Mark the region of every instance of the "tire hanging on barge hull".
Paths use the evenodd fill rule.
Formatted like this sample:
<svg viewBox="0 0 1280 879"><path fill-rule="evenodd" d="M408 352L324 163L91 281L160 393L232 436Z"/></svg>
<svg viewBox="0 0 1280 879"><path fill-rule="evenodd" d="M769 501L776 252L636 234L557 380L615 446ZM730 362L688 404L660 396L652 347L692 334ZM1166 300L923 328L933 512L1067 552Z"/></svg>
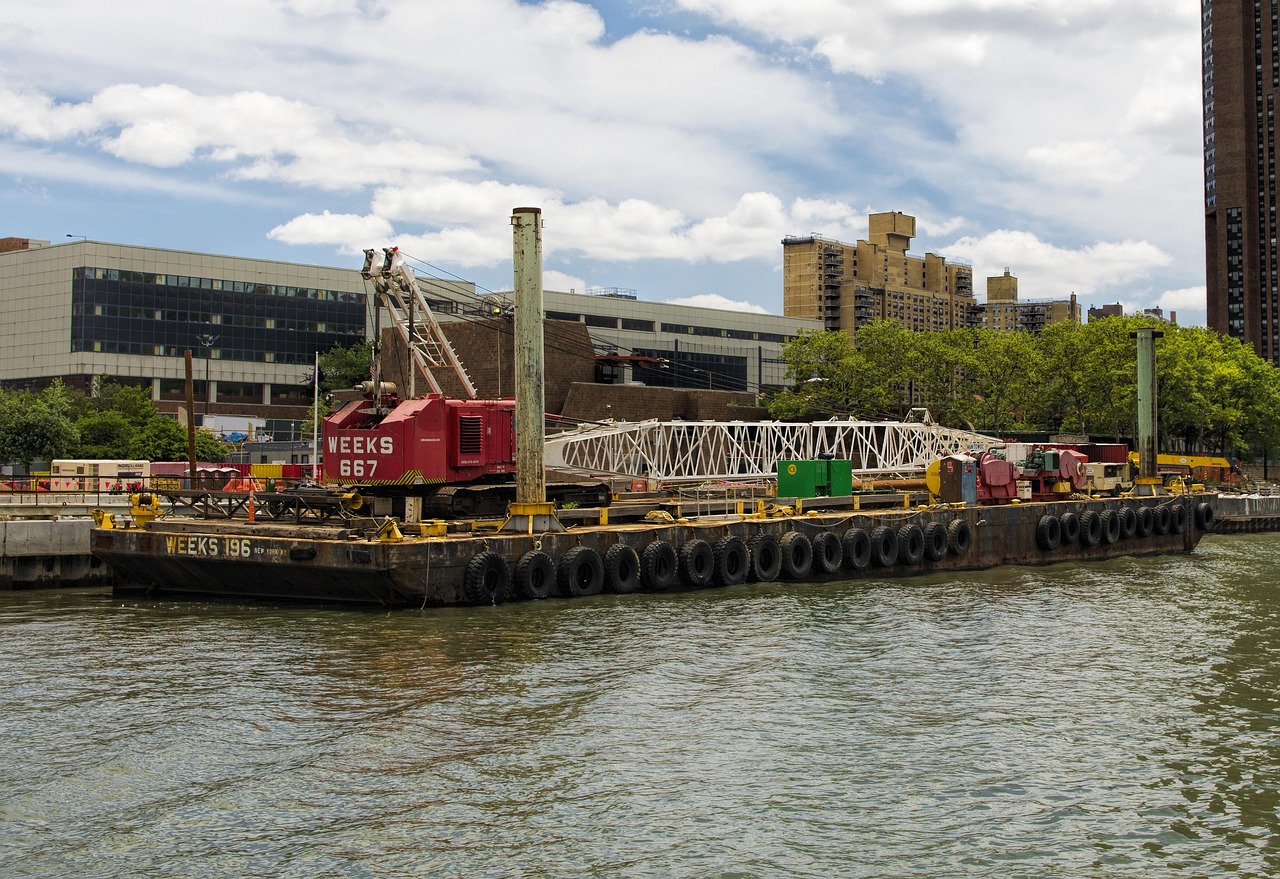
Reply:
<svg viewBox="0 0 1280 879"><path fill-rule="evenodd" d="M506 601L510 574L507 560L500 554L489 549L476 554L467 565L463 579L463 590L468 602L474 605L495 605Z"/></svg>
<svg viewBox="0 0 1280 879"><path fill-rule="evenodd" d="M714 547L714 580L718 585L725 586L739 585L746 579L749 567L749 554L746 544L741 538L734 536L727 536L718 540Z"/></svg>
<svg viewBox="0 0 1280 879"><path fill-rule="evenodd" d="M924 538L923 531L919 525L912 524L901 527L897 535L899 560L906 565L913 566L917 565L921 562L924 552Z"/></svg>
<svg viewBox="0 0 1280 879"><path fill-rule="evenodd" d="M948 548L951 553L957 556L964 556L972 546L972 530L967 520L958 518L950 522L947 527Z"/></svg>
<svg viewBox="0 0 1280 879"><path fill-rule="evenodd" d="M779 578L782 567L782 556L778 540L770 534L762 533L753 537L748 545L750 556L750 579L760 582L774 582Z"/></svg>
<svg viewBox="0 0 1280 879"><path fill-rule="evenodd" d="M1079 516L1073 512L1066 512L1060 518L1061 544L1067 545L1074 544L1080 539L1081 529L1081 524Z"/></svg>
<svg viewBox="0 0 1280 879"><path fill-rule="evenodd" d="M1106 509L1099 516L1101 536L1101 541L1109 545L1116 543L1120 539L1121 533L1121 524L1119 518L1114 510Z"/></svg>
<svg viewBox="0 0 1280 879"><path fill-rule="evenodd" d="M782 574L787 578L793 580L802 580L809 576L812 569L813 557L813 546L808 537L797 531L786 532L779 543L782 565Z"/></svg>
<svg viewBox="0 0 1280 879"><path fill-rule="evenodd" d="M1126 506L1117 511L1121 524L1121 539L1128 540L1134 538L1137 532L1137 515L1132 507Z"/></svg>
<svg viewBox="0 0 1280 879"><path fill-rule="evenodd" d="M1059 548L1062 536L1061 529L1061 523L1058 517L1051 515L1042 515L1039 520L1036 527L1036 541L1039 548L1047 552L1052 552Z"/></svg>
<svg viewBox="0 0 1280 879"><path fill-rule="evenodd" d="M834 533L825 531L817 534L812 538L813 567L825 575L832 575L840 570L843 560L843 549L841 541Z"/></svg>
<svg viewBox="0 0 1280 879"><path fill-rule="evenodd" d="M561 560L557 569L557 578L560 594L566 597L582 597L600 594L603 588L604 572L604 565L600 554L591 547L578 546L569 550Z"/></svg>
<svg viewBox="0 0 1280 879"><path fill-rule="evenodd" d="M640 559L635 550L625 543L618 543L608 549L604 557L605 589L611 593L622 594L634 593L638 590L640 581Z"/></svg>
<svg viewBox="0 0 1280 879"><path fill-rule="evenodd" d="M878 526L870 533L871 561L877 567L886 568L891 567L895 564L898 554L898 537L897 532L887 526Z"/></svg>
<svg viewBox="0 0 1280 879"><path fill-rule="evenodd" d="M1158 536L1167 535L1172 523L1170 509L1167 505L1162 505L1153 510L1154 521L1153 533Z"/></svg>
<svg viewBox="0 0 1280 879"><path fill-rule="evenodd" d="M713 549L707 541L696 538L685 543L679 550L680 570L681 578L688 587L698 589L710 585L713 579L715 558Z"/></svg>
<svg viewBox="0 0 1280 879"><path fill-rule="evenodd" d="M1171 523L1171 531L1175 534L1183 534L1186 530L1188 522L1186 508L1182 503L1177 503L1170 509Z"/></svg>
<svg viewBox="0 0 1280 879"><path fill-rule="evenodd" d="M662 540L654 540L646 546L640 558L640 577L642 589L652 592L662 592L670 590L676 582L678 565L678 559L675 551L671 544Z"/></svg>
<svg viewBox="0 0 1280 879"><path fill-rule="evenodd" d="M517 596L527 599L544 599L550 596L554 590L556 579L554 562L548 554L539 550L530 550L520 557L514 569L514 588Z"/></svg>
<svg viewBox="0 0 1280 879"><path fill-rule="evenodd" d="M1195 524L1198 529L1202 531L1209 532L1213 530L1215 512L1211 504L1207 502L1200 502L1195 509Z"/></svg>
<svg viewBox="0 0 1280 879"><path fill-rule="evenodd" d="M847 570L858 572L865 570L870 564L872 555L871 544L869 536L865 529L855 527L847 530L842 539L843 565Z"/></svg>
<svg viewBox="0 0 1280 879"><path fill-rule="evenodd" d="M1095 547L1101 542L1103 530L1101 518L1096 511L1086 510L1080 516L1080 533L1079 537L1081 545L1088 547Z"/></svg>
<svg viewBox="0 0 1280 879"><path fill-rule="evenodd" d="M1152 509L1148 506L1143 506L1136 511L1136 524L1135 535L1139 538L1146 538L1151 535L1155 527L1155 517Z"/></svg>
<svg viewBox="0 0 1280 879"><path fill-rule="evenodd" d="M946 527L938 522L931 522L924 529L924 552L925 558L932 562L940 561L945 555L948 547L948 536Z"/></svg>

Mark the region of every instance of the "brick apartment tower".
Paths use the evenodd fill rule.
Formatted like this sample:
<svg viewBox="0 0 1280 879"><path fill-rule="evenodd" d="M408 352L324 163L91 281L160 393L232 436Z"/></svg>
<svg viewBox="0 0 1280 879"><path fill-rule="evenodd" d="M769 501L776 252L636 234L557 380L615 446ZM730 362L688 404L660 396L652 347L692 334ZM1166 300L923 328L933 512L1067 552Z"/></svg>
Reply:
<svg viewBox="0 0 1280 879"><path fill-rule="evenodd" d="M1280 366L1280 283L1278 279L1275 112L1280 86L1280 23L1276 1L1202 0L1202 62L1207 310L1209 327L1251 344L1260 356Z"/></svg>

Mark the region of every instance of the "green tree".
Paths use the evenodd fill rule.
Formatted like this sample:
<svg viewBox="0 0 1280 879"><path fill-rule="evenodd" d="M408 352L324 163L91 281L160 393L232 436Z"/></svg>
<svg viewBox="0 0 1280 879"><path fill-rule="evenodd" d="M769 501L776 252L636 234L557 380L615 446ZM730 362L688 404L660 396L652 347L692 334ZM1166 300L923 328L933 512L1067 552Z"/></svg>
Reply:
<svg viewBox="0 0 1280 879"><path fill-rule="evenodd" d="M141 427L159 414L151 398L150 391L141 387L105 382L99 386L98 394L92 401L100 412L117 412L130 424L136 427Z"/></svg>
<svg viewBox="0 0 1280 879"><path fill-rule="evenodd" d="M7 395L0 403L0 459L20 463L29 468L37 461L51 461L58 458L70 457L79 443L79 437L71 420L54 408L62 409L58 395L46 402L40 395L21 393Z"/></svg>
<svg viewBox="0 0 1280 879"><path fill-rule="evenodd" d="M1024 332L1002 332L982 329L975 334L976 344L965 370L966 388L974 404L974 422L979 429L996 433L1029 426L1029 415L1035 408L1036 395L1041 384L1041 356L1034 337Z"/></svg>
<svg viewBox="0 0 1280 879"><path fill-rule="evenodd" d="M182 461L188 458L188 439L186 429L175 420L161 416L153 419L136 432L129 448L129 457L158 461ZM227 448L209 430L199 429L196 433L197 458L204 461L220 461L225 459Z"/></svg>
<svg viewBox="0 0 1280 879"><path fill-rule="evenodd" d="M130 445L137 428L133 425L118 411L106 411L87 414L78 419L75 425L81 441L74 456L89 459L119 459L129 457Z"/></svg>
<svg viewBox="0 0 1280 879"><path fill-rule="evenodd" d="M860 356L858 380L858 413L865 418L903 418L911 405L911 381L915 378L914 361L916 350L916 335L895 321L879 320L867 323L856 331L855 346Z"/></svg>
<svg viewBox="0 0 1280 879"><path fill-rule="evenodd" d="M319 387L320 393L349 389L362 382L370 379L370 366L372 358L372 341L354 344L348 347L336 346L319 355L321 378Z"/></svg>

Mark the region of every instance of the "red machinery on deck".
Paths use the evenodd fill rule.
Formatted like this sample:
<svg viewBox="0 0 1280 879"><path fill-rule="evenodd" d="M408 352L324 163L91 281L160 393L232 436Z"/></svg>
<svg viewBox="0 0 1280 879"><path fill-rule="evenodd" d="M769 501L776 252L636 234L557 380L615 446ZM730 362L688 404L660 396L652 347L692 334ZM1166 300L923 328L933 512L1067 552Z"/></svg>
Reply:
<svg viewBox="0 0 1280 879"><path fill-rule="evenodd" d="M1022 446L1012 444L998 450L1000 454L990 451L983 453L978 461L977 494L980 503L1000 503L1016 499L1042 501L1061 499L1083 490L1086 484L1086 456L1072 447L1063 445L1042 445Z"/></svg>
<svg viewBox="0 0 1280 879"><path fill-rule="evenodd" d="M429 373L432 366L453 366L469 393L475 390L434 319L401 255L392 248L381 252L367 251L363 276L374 281L385 309L391 313L410 348L413 363L435 392L402 401L395 386L380 381L380 367L374 364L375 379L359 386L364 398L347 402L325 419L323 441L324 475L329 482L356 486L362 495L423 498L423 514L438 517L502 516L515 496L514 400L453 399L443 395ZM593 483L548 483L546 499L560 505L607 506L612 498L608 485ZM412 297L413 306L405 319L404 299Z"/></svg>

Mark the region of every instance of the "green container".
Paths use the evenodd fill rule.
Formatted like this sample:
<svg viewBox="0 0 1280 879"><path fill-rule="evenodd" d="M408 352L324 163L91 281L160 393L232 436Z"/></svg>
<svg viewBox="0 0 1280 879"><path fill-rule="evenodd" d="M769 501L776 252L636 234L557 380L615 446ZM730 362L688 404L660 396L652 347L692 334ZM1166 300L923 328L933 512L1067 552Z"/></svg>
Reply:
<svg viewBox="0 0 1280 879"><path fill-rule="evenodd" d="M852 466L849 460L795 460L781 459L776 464L778 496L803 498L845 496L852 493Z"/></svg>
<svg viewBox="0 0 1280 879"><path fill-rule="evenodd" d="M825 462L812 460L788 460L780 459L777 463L777 493L779 497L811 498L818 496L817 489L820 484L825 484L826 476Z"/></svg>
<svg viewBox="0 0 1280 879"><path fill-rule="evenodd" d="M848 496L852 494L853 487L852 464L850 460L833 459L825 462L828 466L828 489L827 496L836 497Z"/></svg>

